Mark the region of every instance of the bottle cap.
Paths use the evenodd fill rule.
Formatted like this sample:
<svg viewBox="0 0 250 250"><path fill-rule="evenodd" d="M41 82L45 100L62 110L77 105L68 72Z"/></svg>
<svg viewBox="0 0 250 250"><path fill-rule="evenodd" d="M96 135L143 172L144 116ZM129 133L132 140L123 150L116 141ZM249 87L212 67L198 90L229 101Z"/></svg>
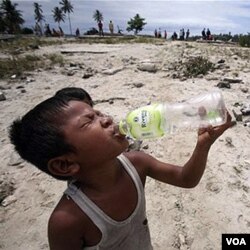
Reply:
<svg viewBox="0 0 250 250"><path fill-rule="evenodd" d="M122 119L119 123L118 129L119 127L119 132L123 135L127 135L128 131L127 124L125 119Z"/></svg>

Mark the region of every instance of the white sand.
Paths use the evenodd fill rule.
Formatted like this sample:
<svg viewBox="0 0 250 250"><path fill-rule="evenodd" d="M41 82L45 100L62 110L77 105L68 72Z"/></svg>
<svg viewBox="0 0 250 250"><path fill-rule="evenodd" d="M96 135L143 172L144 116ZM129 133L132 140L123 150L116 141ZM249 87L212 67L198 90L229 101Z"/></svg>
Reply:
<svg viewBox="0 0 250 250"><path fill-rule="evenodd" d="M69 86L75 86L84 88L90 93L94 100L100 101L114 98L114 103L104 102L97 103L96 108L111 115L117 120L123 117L128 111L151 102L170 102L179 101L215 88L219 81L225 77L234 77L242 79L243 83L237 83L231 84L231 89L223 88L222 92L228 108L231 114L235 103L246 104L250 102L250 54L249 49L223 45L179 42L168 42L157 45L143 44L118 44L114 45L94 44L67 44L50 47L43 47L33 52L40 55L69 50L77 52L72 54L62 54L69 61L63 68L55 67L46 71L41 70L31 73L28 78L35 81L30 81L14 79L7 81L0 80L0 86L6 88L2 90L8 100L1 101L0 126L1 185L2 189L13 183L15 187L13 195L7 197L0 209L1 224L0 229L0 248L7 250L23 250L48 249L47 232L47 221L58 200L67 185L63 182L57 181L42 173L25 161L13 167L13 162L18 161L9 142L7 134L7 128L14 118L22 115L36 104L52 95L61 88ZM160 183L149 178L146 187L147 211L154 249L159 250L189 249L196 250L221 250L221 233L250 233L250 128L243 126L243 122L238 122L236 126L229 130L216 141L210 152L205 173L199 185L194 189L187 190ZM148 145L146 151L161 160L177 164L183 164L188 160L194 148L196 141L196 132L186 132L173 135L168 135L163 138L151 140L144 140L143 146ZM221 59L225 60L225 68L217 70L202 78L184 79L172 79L174 71L169 69L178 61L200 54L216 64ZM156 73L140 71L137 67L143 62L152 62L158 69ZM81 77L87 72L92 72L93 76L87 79ZM69 67L70 61L82 67ZM111 70L115 70L115 74L107 75ZM71 77L66 73L73 72ZM136 85L144 84L140 88ZM21 85L25 88L16 88ZM25 93L20 92L25 89Z"/></svg>

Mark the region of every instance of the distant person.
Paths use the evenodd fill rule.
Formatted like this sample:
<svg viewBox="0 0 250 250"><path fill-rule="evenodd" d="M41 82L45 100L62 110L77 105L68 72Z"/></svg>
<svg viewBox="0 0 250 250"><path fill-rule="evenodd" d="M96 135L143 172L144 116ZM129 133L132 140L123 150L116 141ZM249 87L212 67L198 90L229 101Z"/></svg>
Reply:
<svg viewBox="0 0 250 250"><path fill-rule="evenodd" d="M36 22L34 29L36 37L37 36L41 36L41 34L42 34L40 25Z"/></svg>
<svg viewBox="0 0 250 250"><path fill-rule="evenodd" d="M167 40L167 32L168 31L164 30L164 39Z"/></svg>
<svg viewBox="0 0 250 250"><path fill-rule="evenodd" d="M183 27L180 31L180 36L179 36L181 41L183 41L185 36L185 32Z"/></svg>
<svg viewBox="0 0 250 250"><path fill-rule="evenodd" d="M211 40L211 33L209 28L207 28L206 34L206 38L207 40Z"/></svg>
<svg viewBox="0 0 250 250"><path fill-rule="evenodd" d="M79 38L80 34L79 28L77 28L75 33L77 38L78 36Z"/></svg>
<svg viewBox="0 0 250 250"><path fill-rule="evenodd" d="M52 36L52 34L49 24L45 24L47 25L44 27L46 27L45 31L45 35L48 36Z"/></svg>
<svg viewBox="0 0 250 250"><path fill-rule="evenodd" d="M157 37L160 38L162 37L161 32L161 28L159 28Z"/></svg>
<svg viewBox="0 0 250 250"><path fill-rule="evenodd" d="M114 26L112 20L110 20L109 27L109 29L112 36L114 31Z"/></svg>
<svg viewBox="0 0 250 250"><path fill-rule="evenodd" d="M121 30L117 24L117 26L118 34L122 34L122 28Z"/></svg>
<svg viewBox="0 0 250 250"><path fill-rule="evenodd" d="M99 34L100 36L104 36L103 27L103 25L102 21L99 21L98 24Z"/></svg>
<svg viewBox="0 0 250 250"><path fill-rule="evenodd" d="M158 34L157 30L156 28L154 32L155 38L157 38Z"/></svg>
<svg viewBox="0 0 250 250"><path fill-rule="evenodd" d="M201 35L202 33L202 39L205 40L206 40L206 33L205 28L203 29Z"/></svg>
<svg viewBox="0 0 250 250"><path fill-rule="evenodd" d="M176 32L174 31L173 35L172 36L172 40L177 40L178 38L178 36Z"/></svg>
<svg viewBox="0 0 250 250"><path fill-rule="evenodd" d="M190 33L189 28L186 33L186 40L188 40Z"/></svg>

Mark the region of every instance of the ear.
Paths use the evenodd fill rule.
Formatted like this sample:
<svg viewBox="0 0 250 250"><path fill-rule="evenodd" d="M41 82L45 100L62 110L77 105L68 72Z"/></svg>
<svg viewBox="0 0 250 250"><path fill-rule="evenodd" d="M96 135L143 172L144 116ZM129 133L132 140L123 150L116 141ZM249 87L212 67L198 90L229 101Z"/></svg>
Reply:
<svg viewBox="0 0 250 250"><path fill-rule="evenodd" d="M75 162L71 161L68 160L66 156L59 156L61 157L56 157L51 159L48 163L48 169L53 175L64 176L73 176L79 172L80 168L79 164Z"/></svg>

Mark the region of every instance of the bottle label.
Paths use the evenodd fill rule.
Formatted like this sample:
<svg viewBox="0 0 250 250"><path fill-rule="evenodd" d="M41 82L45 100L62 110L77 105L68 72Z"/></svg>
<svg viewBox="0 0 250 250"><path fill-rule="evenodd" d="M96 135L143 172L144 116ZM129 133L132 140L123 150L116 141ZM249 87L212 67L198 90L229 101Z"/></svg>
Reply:
<svg viewBox="0 0 250 250"><path fill-rule="evenodd" d="M162 118L161 115L161 109L159 104L152 104L154 105L150 105L139 108L129 113L126 118L126 122L129 124L131 136L135 138L150 138L159 137L164 135L164 133L161 127Z"/></svg>

